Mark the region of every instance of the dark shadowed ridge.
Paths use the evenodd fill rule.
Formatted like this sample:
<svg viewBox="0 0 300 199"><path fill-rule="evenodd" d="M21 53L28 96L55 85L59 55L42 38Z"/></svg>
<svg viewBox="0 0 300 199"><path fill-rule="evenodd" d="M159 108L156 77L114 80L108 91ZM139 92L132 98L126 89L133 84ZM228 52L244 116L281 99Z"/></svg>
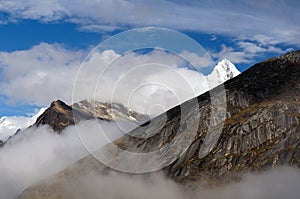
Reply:
<svg viewBox="0 0 300 199"><path fill-rule="evenodd" d="M53 101L48 109L46 109L44 113L38 117L34 125L35 126L45 125L46 124L52 127L54 131L61 132L66 126L73 125L75 121L78 118L73 118L73 110L71 106L69 106L60 100L56 100L58 101Z"/></svg>
<svg viewBox="0 0 300 199"><path fill-rule="evenodd" d="M181 184L190 185L200 184L209 186L221 184L240 179L241 175L247 172L261 171L281 165L300 166L300 51L295 51L282 56L264 61L255 65L237 77L225 83L226 100L227 105L226 118L222 132L215 145L205 157L199 156L200 150L206 147L204 143L209 123L212 119L211 114L212 107L209 92L197 97L199 107L195 108L189 105L190 101L184 103L191 113L185 120L191 122L196 114L200 114L200 119L195 121L199 125L198 130L191 135L191 143L187 150L182 152L179 158L170 160L173 163L162 170L168 177ZM190 130L183 127L179 128L178 125L181 119L180 105L167 112L167 121L163 127L154 127L156 122L152 122L148 125L138 127L130 133L114 142L118 146L129 151L140 152L153 151L170 142L183 131ZM48 198L46 199L64 198L62 182L71 183L82 176L88 175L91 171L106 174L110 169L99 162L91 156L87 156L61 172L57 175L25 190L20 197L21 199ZM138 138L130 135L142 135L148 127L161 129L151 137L143 138ZM164 116L160 115L153 121L160 121ZM211 92L217 92L222 87L217 87ZM161 158L168 158L164 153ZM117 159L121 152L115 154Z"/></svg>

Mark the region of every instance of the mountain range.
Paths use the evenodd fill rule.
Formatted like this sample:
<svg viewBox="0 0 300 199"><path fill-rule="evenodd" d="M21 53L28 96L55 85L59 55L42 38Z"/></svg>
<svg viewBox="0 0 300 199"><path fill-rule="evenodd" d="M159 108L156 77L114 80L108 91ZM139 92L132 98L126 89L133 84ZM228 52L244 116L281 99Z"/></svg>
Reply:
<svg viewBox="0 0 300 199"><path fill-rule="evenodd" d="M70 125L73 125L83 120L90 120L95 119L109 121L113 121L122 120L135 123L137 124L145 122L148 118L144 115L127 108L124 105L115 103L104 103L96 101L85 100L75 103L70 106L59 100L58 100L51 103L50 107L43 113L39 116L33 126L47 125L51 126L53 130L59 133L66 127Z"/></svg>
<svg viewBox="0 0 300 199"><path fill-rule="evenodd" d="M5 116L0 118L0 147L5 142L19 130L24 129L34 124L38 126L42 124L49 124L55 131L60 132L67 126L74 123L82 120L93 119L95 118L103 120L111 121L120 119L130 121L137 123L141 122L145 116L138 116L138 113L129 109L122 104L114 103L111 106L109 103L105 103L86 100L76 103L70 106L59 100L52 102L49 108L41 108L36 114L31 117L19 117L15 116L9 117ZM210 88L216 87L218 85L240 74L236 67L227 59L223 59L216 65L211 73L206 78ZM109 113L111 109L115 111Z"/></svg>
<svg viewBox="0 0 300 199"><path fill-rule="evenodd" d="M115 173L118 168L122 171L142 171L152 168L154 162L162 166L160 170L170 179L179 184L187 186L214 186L238 180L247 172L261 171L282 165L300 167L300 51L295 51L290 53L258 63L236 77L229 80L223 85L216 87L212 90L173 108L138 127L129 133L111 143L104 146L94 153L80 160L56 175L28 188L20 195L18 199L43 199L66 198L64 190L64 184L71 184L83 177L95 173L104 176L111 172ZM131 161L130 157L125 155L127 151L139 154L157 151L156 156L151 161L145 160L138 162ZM216 75L224 71L230 71L230 63L222 70L216 70ZM79 189L81 183L75 183ZM129 165L122 165L125 161Z"/></svg>

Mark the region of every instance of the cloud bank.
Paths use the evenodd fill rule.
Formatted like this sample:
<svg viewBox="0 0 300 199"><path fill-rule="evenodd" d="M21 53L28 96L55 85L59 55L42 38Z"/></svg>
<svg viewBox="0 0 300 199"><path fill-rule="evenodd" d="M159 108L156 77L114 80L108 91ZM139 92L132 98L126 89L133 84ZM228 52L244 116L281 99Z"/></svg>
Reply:
<svg viewBox="0 0 300 199"><path fill-rule="evenodd" d="M83 59L83 55L81 51L74 51L65 49L63 46L56 44L51 45L44 42L28 50L24 50L11 52L0 52L0 58L1 80L0 82L1 94L8 96L11 102L20 102L40 105L43 106L48 106L51 100L58 99L62 96L64 98L70 98L72 91L71 85L76 73L76 70L80 64L81 60Z"/></svg>
<svg viewBox="0 0 300 199"><path fill-rule="evenodd" d="M146 54L139 54L135 52L128 53L122 56L111 50L106 50L102 52L94 52L84 63L79 73L77 75L84 53L80 51L65 49L62 45L42 43L28 50L9 52L0 52L0 69L2 69L0 87L2 94L6 95L11 102L20 103L29 103L41 106L48 106L52 100L61 99L70 104L72 100L76 102L85 99L94 99L102 101L111 102L111 101L121 103L139 112L156 114L168 109L177 104L202 93L208 90L208 86L203 75L197 71L184 67L185 60L179 56L159 50ZM197 57L197 55L184 51L184 56L189 56L194 62L207 64L207 60ZM74 92L72 86L76 86Z"/></svg>
<svg viewBox="0 0 300 199"><path fill-rule="evenodd" d="M36 128L31 128L24 131L16 136L4 145L4 147L0 148L0 169L1 173L0 184L0 198L15 198L22 190L35 183L60 171L88 154L77 133L74 125L67 128L59 135L55 133L47 126L43 126ZM85 121L77 125L78 130L85 133L84 142L88 144L90 149L97 149L106 143L110 140L113 140L124 134L114 123L102 123L101 128L104 130L100 132L97 121ZM104 131L109 133L108 135L102 134Z"/></svg>
<svg viewBox="0 0 300 199"><path fill-rule="evenodd" d="M11 136L15 134L19 129L24 129L35 123L36 119L47 109L45 108L41 108L39 111L31 115L27 116L15 116L7 117L5 116L0 118L0 140L5 141Z"/></svg>
<svg viewBox="0 0 300 199"><path fill-rule="evenodd" d="M280 167L261 173L250 173L245 175L240 182L214 188L195 187L192 189L178 185L160 173L154 173L143 176L139 175L129 175L115 172L111 172L104 176L95 171L90 171L89 174L75 178L76 180L62 184L63 194L67 197L77 199L83 198L96 199L100 196L106 199L122 198L127 199L151 198L178 199L184 198L215 199L229 199L233 198L250 199L277 199L286 198L297 199L300 193L299 187L300 181L300 173L299 169L288 167ZM0 149L0 169L1 173L0 184L0 197L9 199L17 196L26 188L39 181L55 174L88 154L76 132L75 127L71 126L64 130L60 135L56 134L46 126L33 128L27 130L7 143L4 147ZM97 149L109 141L115 139L125 134L113 123L102 123L103 134L99 130L97 121L85 121L77 125L78 130L85 133L84 142L89 144L89 148Z"/></svg>
<svg viewBox="0 0 300 199"><path fill-rule="evenodd" d="M247 174L240 182L215 188L194 187L192 190L187 187L183 187L166 178L161 174L151 174L147 176L132 176L117 174L113 174L106 176L100 176L99 174L92 172L88 175L80 179L74 183L67 183L64 188L66 196L71 198L78 199L86 197L92 199L96 199L100 196L106 199L122 198L123 199L138 199L142 198L147 199L157 198L172 199L180 199L185 198L190 199L194 198L201 199L230 199L234 198L245 199L280 199L285 198L298 199L300 192L298 187L300 182L300 173L299 169L288 167L282 167L280 168L272 169L263 173Z"/></svg>

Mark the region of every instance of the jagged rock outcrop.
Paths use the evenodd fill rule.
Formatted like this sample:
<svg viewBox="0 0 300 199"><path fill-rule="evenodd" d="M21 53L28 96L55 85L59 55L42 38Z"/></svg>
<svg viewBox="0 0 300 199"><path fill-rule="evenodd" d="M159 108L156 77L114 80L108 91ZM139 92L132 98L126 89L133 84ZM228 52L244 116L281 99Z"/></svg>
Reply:
<svg viewBox="0 0 300 199"><path fill-rule="evenodd" d="M83 100L70 106L66 104L60 100L58 100L51 103L50 107L41 115L37 119L34 125L37 126L46 124L52 127L55 132L61 132L66 126L73 125L78 122L84 120L96 119L109 121L122 120L135 122L140 123L145 120L146 116L138 113L127 108L123 105L115 103L110 104L96 101Z"/></svg>
<svg viewBox="0 0 300 199"><path fill-rule="evenodd" d="M58 131L59 132L67 126L70 125L74 124L75 120L80 118L73 118L73 111L72 107L67 105L63 102L59 100L52 102L50 106L42 115L38 117L34 125L37 126L46 124L52 127L54 131Z"/></svg>
<svg viewBox="0 0 300 199"><path fill-rule="evenodd" d="M280 57L267 60L255 65L237 77L225 83L224 94L221 86L196 98L197 106L190 100L155 118L151 122L137 128L127 135L115 141L114 144L125 150L135 152L148 152L158 150L158 159L171 162L169 166L162 169L169 177L182 184L198 184L213 185L239 179L244 172L259 171L280 165L289 165L300 167L300 51L296 51ZM105 173L111 169L105 166L89 155L55 176L27 189L20 197L21 199L48 198L46 199L63 198L63 182L71 182L91 172ZM217 93L214 100L226 102L225 119L220 136L214 136L221 124L218 117L223 117L218 114L224 106L212 105L211 93ZM114 157L110 157L110 164L114 165L124 158L122 150L117 149L113 151ZM106 145L93 155L106 155L102 152L111 150L110 146ZM164 146L170 144L171 151L159 150ZM187 148L181 148L185 143L190 143ZM140 167L147 167L147 162ZM196 126L196 131L190 130ZM212 123L212 128L208 131Z"/></svg>

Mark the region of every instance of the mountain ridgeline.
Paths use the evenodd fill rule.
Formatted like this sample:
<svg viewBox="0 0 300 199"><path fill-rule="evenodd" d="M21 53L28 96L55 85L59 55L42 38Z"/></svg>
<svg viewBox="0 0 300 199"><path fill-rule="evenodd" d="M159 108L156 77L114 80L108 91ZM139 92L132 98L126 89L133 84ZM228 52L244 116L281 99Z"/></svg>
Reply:
<svg viewBox="0 0 300 199"><path fill-rule="evenodd" d="M208 92L184 103L153 119L149 124L140 126L128 134L116 140L114 144L125 150L140 153L154 151L172 142L175 155L162 151L157 158L172 163L161 169L169 178L181 184L194 186L199 184L210 186L238 180L245 172L260 171L281 165L290 165L300 168L300 51L295 51L282 56L264 61L255 65L240 75L226 82L223 87L219 86ZM102 175L106 175L107 171L112 170L89 155L58 174L27 189L21 194L20 199L44 199L65 198L63 182L71 183L92 172L96 172ZM218 137L214 135L219 124L214 124L213 130L208 130L210 125L215 121L219 121L213 113L218 107L212 104L211 93L222 93L215 96L221 100L226 99L225 121L222 122L222 129ZM122 150L116 150L110 163L117 163L122 157ZM102 151L110 147L107 145L98 150L100 155ZM175 139L186 133L185 139ZM190 127L197 127L196 131L190 131ZM191 143L185 148L180 146L186 143ZM193 100L197 102L197 107L192 102ZM138 165L143 168L148 165ZM144 132L148 132L146 137ZM187 125L178 125L182 123Z"/></svg>
<svg viewBox="0 0 300 199"><path fill-rule="evenodd" d="M138 124L144 122L147 117L132 110L125 107L124 105L115 103L104 103L96 101L85 100L75 103L70 106L66 104L60 100L58 100L51 103L50 108L46 109L44 113L38 117L34 125L35 126L45 125L49 125L53 130L59 133L65 128L70 125L74 125L74 124L84 120L88 120L95 119L109 121L122 120L127 121L134 122Z"/></svg>
<svg viewBox="0 0 300 199"><path fill-rule="evenodd" d="M145 115L137 113L133 111L121 104L115 103L103 103L98 101L84 100L69 106L60 100L58 100L51 103L50 107L45 112L45 108L43 108L36 114L29 118L22 118L21 120L15 117L10 117L4 116L0 118L0 142L4 144L9 140L13 138L16 133L32 125L37 126L44 125L49 125L55 132L60 133L66 127L74 124L80 121L94 119L110 121L121 120L130 121L139 124L149 119ZM209 87L212 88L240 74L240 73L236 68L229 60L223 59L215 66L211 74L206 77Z"/></svg>

